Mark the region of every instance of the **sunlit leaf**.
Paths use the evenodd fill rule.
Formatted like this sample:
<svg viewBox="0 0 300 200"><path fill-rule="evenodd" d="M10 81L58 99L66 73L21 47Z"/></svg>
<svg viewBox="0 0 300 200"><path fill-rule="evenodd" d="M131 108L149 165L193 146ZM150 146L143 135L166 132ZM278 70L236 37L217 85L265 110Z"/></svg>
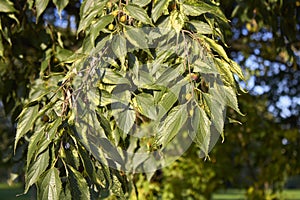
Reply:
<svg viewBox="0 0 300 200"><path fill-rule="evenodd" d="M8 13L10 12L14 12L18 11L14 8L14 5L11 1L7 0L2 0L0 3L0 12Z"/></svg>
<svg viewBox="0 0 300 200"><path fill-rule="evenodd" d="M127 5L126 4L125 8L127 11L129 15L138 20L146 24L152 24L152 22L147 13L144 9L138 6L131 4Z"/></svg>
<svg viewBox="0 0 300 200"><path fill-rule="evenodd" d="M38 19L42 13L43 13L47 6L49 2L49 0L36 0L35 4L37 13L37 18L36 16L37 20L35 21L38 21Z"/></svg>
<svg viewBox="0 0 300 200"><path fill-rule="evenodd" d="M155 23L162 14L165 9L167 9L168 5L171 0L159 0L154 6L152 10L152 18Z"/></svg>
<svg viewBox="0 0 300 200"><path fill-rule="evenodd" d="M16 135L15 140L14 149L16 149L17 144L20 138L22 138L27 132L33 128L33 125L37 117L38 111L38 105L36 105L34 106L25 108L20 115L19 121L18 122Z"/></svg>

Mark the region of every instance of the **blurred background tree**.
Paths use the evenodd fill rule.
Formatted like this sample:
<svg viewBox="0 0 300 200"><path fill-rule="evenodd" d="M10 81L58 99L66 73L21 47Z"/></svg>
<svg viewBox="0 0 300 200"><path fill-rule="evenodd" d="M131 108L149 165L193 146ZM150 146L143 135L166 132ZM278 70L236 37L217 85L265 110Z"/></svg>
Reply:
<svg viewBox="0 0 300 200"><path fill-rule="evenodd" d="M299 134L300 122L299 112L300 108L300 0L255 0L251 1L243 0L216 0L227 17L231 22L231 28L221 27L219 31L225 32L225 40L229 42L227 51L243 68L248 80L243 86L249 91L248 95L241 96L241 109L247 116L240 119L243 125L231 124L226 125L226 138L224 144L218 143L211 153L211 160L206 162L196 158L198 153L192 150L168 168L163 169L149 186L141 174L136 184L140 189L139 195L152 195L172 198L173 195L195 199L209 198L212 192L220 188L233 187L241 187L248 188L248 195L254 199L263 196L271 196L282 189L288 177L299 174L299 150L300 138ZM12 146L15 134L15 122L29 91L32 82L40 73L40 62L45 56L43 50L53 45L52 50L46 53L48 63L57 71L64 70L59 65L54 42L64 40L65 49L76 50L82 42L81 34L77 39L75 32L78 26L80 1L70 0L60 16L53 3L49 4L46 11L41 15L39 21L35 24L35 13L28 12L27 8L33 5L33 1L20 0L11 5L0 2L0 57L6 57L0 61L0 100L1 116L0 137L1 141L0 150L1 166L10 166L14 163L17 167L12 169L12 173L19 173L17 169L22 169L21 163L21 151L13 157ZM20 49L26 49L26 54L20 54ZM2 177L8 178L2 168ZM189 0L190 4L201 0ZM59 34L53 34L58 30ZM18 31L21 26L22 32Z"/></svg>

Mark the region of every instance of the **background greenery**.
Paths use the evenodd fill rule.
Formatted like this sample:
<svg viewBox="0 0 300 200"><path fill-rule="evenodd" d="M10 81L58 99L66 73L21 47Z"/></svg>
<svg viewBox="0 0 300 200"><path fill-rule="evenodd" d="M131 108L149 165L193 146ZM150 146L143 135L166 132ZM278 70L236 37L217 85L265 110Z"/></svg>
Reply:
<svg viewBox="0 0 300 200"><path fill-rule="evenodd" d="M248 1L238 0L210 1L185 1L194 6L201 2L205 2L219 6L230 21L230 26L223 25L212 17L207 21L218 31L222 31L224 39L228 45L225 49L227 54L242 66L247 83L241 83L250 93L239 95L239 106L245 117L238 115L230 109L227 111L233 119L237 119L243 123L225 124L225 143L219 142L209 155L211 159L204 161L198 158L199 152L193 147L181 158L172 165L155 173L150 182L145 175L136 175L133 179L138 190L132 190L131 197L166 199L209 199L217 190L231 188L242 188L249 199L279 199L289 177L299 175L299 148L300 138L299 134L300 122L299 114L300 106L300 69L300 30L300 1L266 0ZM34 2L22 0L12 3L6 0L1 2L0 55L6 61L0 63L1 131L1 167L0 172L2 181L12 181L19 175L24 173L24 153L27 149L26 145L20 146L14 155L12 150L16 131L16 119L25 103L31 89L40 83L34 83L35 79L43 73L47 75L49 70L55 73L65 73L67 69L60 62L82 46L85 37L84 33L76 34L80 18L80 1L61 1L69 4L59 4L54 1L46 5L44 13L34 8ZM168 1L169 9L181 1ZM60 17L56 8L63 10ZM22 175L16 180L24 181ZM291 186L299 187L297 182ZM63 42L63 49L59 48ZM36 24L37 15L39 19Z"/></svg>

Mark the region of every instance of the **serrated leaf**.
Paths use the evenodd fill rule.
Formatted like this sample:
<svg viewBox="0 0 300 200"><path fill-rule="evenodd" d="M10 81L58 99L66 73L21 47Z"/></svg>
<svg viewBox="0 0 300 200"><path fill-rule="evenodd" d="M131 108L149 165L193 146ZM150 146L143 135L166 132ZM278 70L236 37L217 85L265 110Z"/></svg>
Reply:
<svg viewBox="0 0 300 200"><path fill-rule="evenodd" d="M181 5L183 6L183 11L186 15L193 16L200 16L200 15L205 13L209 11L205 8L208 8L204 6L197 6L186 4Z"/></svg>
<svg viewBox="0 0 300 200"><path fill-rule="evenodd" d="M37 157L37 159L31 164L26 172L25 177L25 189L24 193L27 193L31 185L35 184L38 180L41 174L44 173L47 168L49 164L49 151L47 150L45 151Z"/></svg>
<svg viewBox="0 0 300 200"><path fill-rule="evenodd" d="M243 116L244 116L241 112L238 106L238 102L236 94L234 89L230 87L224 86L223 87L223 88L225 92L226 97L226 101L227 105L233 109L239 114Z"/></svg>
<svg viewBox="0 0 300 200"><path fill-rule="evenodd" d="M62 122L62 118L58 117L59 118L56 118L54 122L50 123L47 128L48 128L48 132L44 132L43 134L44 138L40 141L37 147L37 151L38 150L36 154L37 155L39 154L49 147L49 145L53 140L57 132L58 127L60 126Z"/></svg>
<svg viewBox="0 0 300 200"><path fill-rule="evenodd" d="M18 142L20 138L22 138L27 132L33 128L33 125L37 117L38 113L38 105L35 105L35 106L24 108L20 116L17 127L16 135L15 140L14 149L15 151Z"/></svg>
<svg viewBox="0 0 300 200"><path fill-rule="evenodd" d="M59 15L61 15L61 11L68 5L69 1L70 0L53 0L53 2L56 6L59 13Z"/></svg>
<svg viewBox="0 0 300 200"><path fill-rule="evenodd" d="M126 39L128 39L130 43L137 47L141 49L147 49L148 47L147 39L147 35L144 33L142 29L133 28L127 27L124 33L126 37Z"/></svg>
<svg viewBox="0 0 300 200"><path fill-rule="evenodd" d="M211 122L203 109L197 106L194 109L192 121L192 126L194 130L193 131L195 132L195 136L194 140L198 147L204 152L205 156L209 156L208 155L210 149L209 144L210 144L211 134L210 130Z"/></svg>
<svg viewBox="0 0 300 200"><path fill-rule="evenodd" d="M112 41L112 49L117 58L119 58L123 67L124 64L125 62L125 57L127 53L126 42L126 38L125 40L124 36L120 35L116 35L116 37L115 35Z"/></svg>
<svg viewBox="0 0 300 200"><path fill-rule="evenodd" d="M44 176L43 176L41 181L39 181L38 188L38 199L49 200L59 200L60 195L62 188L62 184L59 175L59 170L56 168L52 168L48 170Z"/></svg>
<svg viewBox="0 0 300 200"><path fill-rule="evenodd" d="M138 6L133 4L128 4L130 5L126 5L125 8L129 15L130 16L146 24L152 24L152 22L147 13L144 9Z"/></svg>
<svg viewBox="0 0 300 200"><path fill-rule="evenodd" d="M38 150L38 146L37 145L38 143L41 139L44 134L44 131L46 127L44 126L40 129L39 129L30 137L28 146L27 157L27 168L26 168L28 171L28 168L31 162L32 157L34 156L36 151Z"/></svg>
<svg viewBox="0 0 300 200"><path fill-rule="evenodd" d="M1 0L0 3L0 13L2 12L6 13L13 12L17 12L17 11L14 7L14 5L11 1L7 0Z"/></svg>
<svg viewBox="0 0 300 200"><path fill-rule="evenodd" d="M223 132L225 117L225 106L220 103L219 100L213 98L210 94L204 93L202 93L204 97L205 101L209 108L211 116L212 125L214 125L216 129L221 135L223 138Z"/></svg>
<svg viewBox="0 0 300 200"><path fill-rule="evenodd" d="M227 54L222 46L216 43L216 41L214 41L214 40L204 36L203 37L205 40L214 51L215 51L228 62L230 62L230 59L228 58Z"/></svg>
<svg viewBox="0 0 300 200"><path fill-rule="evenodd" d="M35 4L36 8L37 15L36 18L36 24L38 21L38 19L42 13L43 13L47 6L49 2L49 0L36 0Z"/></svg>
<svg viewBox="0 0 300 200"><path fill-rule="evenodd" d="M167 116L163 123L160 126L158 130L159 135L158 144L166 145L175 137L186 122L188 117L187 110L187 106L185 103L184 105L180 105L173 108Z"/></svg>
<svg viewBox="0 0 300 200"><path fill-rule="evenodd" d="M112 23L114 18L113 15L106 15L97 20L97 22L91 26L91 32L90 30L91 37L90 35L91 39L91 42L94 47L95 45L95 41L98 36L99 35L101 30L105 28L108 24Z"/></svg>
<svg viewBox="0 0 300 200"><path fill-rule="evenodd" d="M73 166L68 165L69 173L69 179L70 187L71 191L72 199L77 200L85 200L90 199L90 195L89 188L85 179L82 175L82 174L72 167Z"/></svg>
<svg viewBox="0 0 300 200"><path fill-rule="evenodd" d="M183 12L187 15L193 16L197 16L201 15L205 13L210 13L216 16L225 22L227 22L227 19L220 9L219 7L205 3L202 1L198 2L192 5L188 4L183 4Z"/></svg>
<svg viewBox="0 0 300 200"><path fill-rule="evenodd" d="M123 109L119 113L116 117L117 118L116 121L118 126L123 132L127 134L130 131L134 124L136 117L136 115L134 109L130 106L129 106L119 103Z"/></svg>
<svg viewBox="0 0 300 200"><path fill-rule="evenodd" d="M171 0L159 0L154 6L152 10L152 18L155 23L162 14L165 9L167 9L168 5Z"/></svg>
<svg viewBox="0 0 300 200"><path fill-rule="evenodd" d="M176 10L177 11L173 11L170 15L170 21L173 28L175 29L176 33L179 33L184 25L184 15L180 12Z"/></svg>
<svg viewBox="0 0 300 200"><path fill-rule="evenodd" d="M212 34L213 32L211 28L207 23L200 21L192 20L194 21L189 21L188 24L190 24L192 30L200 34Z"/></svg>
<svg viewBox="0 0 300 200"><path fill-rule="evenodd" d="M154 100L153 96L149 94L141 93L136 96L134 100L138 109L139 112L145 116L153 120L156 120L157 116L157 112L156 107L154 104Z"/></svg>
<svg viewBox="0 0 300 200"><path fill-rule="evenodd" d="M233 73L237 74L240 79L245 80L241 67L235 62L231 60L230 64L230 68Z"/></svg>

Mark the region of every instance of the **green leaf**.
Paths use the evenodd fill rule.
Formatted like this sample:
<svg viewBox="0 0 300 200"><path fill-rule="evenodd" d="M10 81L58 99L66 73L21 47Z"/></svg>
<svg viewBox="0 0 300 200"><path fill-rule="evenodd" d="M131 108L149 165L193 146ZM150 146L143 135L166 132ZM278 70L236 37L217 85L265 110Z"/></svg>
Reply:
<svg viewBox="0 0 300 200"><path fill-rule="evenodd" d="M21 114L20 115L17 127L16 135L15 140L14 149L15 151L18 142L20 138L22 138L27 132L33 128L33 125L37 117L38 113L38 105L35 105L35 106L24 108Z"/></svg>
<svg viewBox="0 0 300 200"><path fill-rule="evenodd" d="M11 12L17 12L17 11L14 7L14 5L11 1L7 0L1 0L0 3L0 12L8 13Z"/></svg>
<svg viewBox="0 0 300 200"><path fill-rule="evenodd" d="M4 47L2 41L2 36L0 33L0 57L3 57L4 53Z"/></svg>
<svg viewBox="0 0 300 200"><path fill-rule="evenodd" d="M230 62L230 59L228 58L227 54L222 46L216 43L216 41L214 41L214 40L204 36L203 37L205 40L214 51L215 51L228 62Z"/></svg>
<svg viewBox="0 0 300 200"><path fill-rule="evenodd" d="M35 184L38 180L39 179L41 174L44 173L47 168L49 164L49 151L47 150L45 151L37 157L37 159L31 164L29 168L26 172L25 177L25 189L24 193L27 193L31 185Z"/></svg>
<svg viewBox="0 0 300 200"><path fill-rule="evenodd" d="M149 94L141 93L142 94L138 94L134 99L134 101L139 112L145 116L153 120L156 120L157 116L157 112L156 107L154 104L154 100L153 96Z"/></svg>
<svg viewBox="0 0 300 200"><path fill-rule="evenodd" d="M68 5L69 1L70 0L53 0L53 2L56 6L59 13L59 15L61 15L61 11Z"/></svg>
<svg viewBox="0 0 300 200"><path fill-rule="evenodd" d="M170 21L173 28L175 29L176 33L179 33L184 25L184 15L180 12L176 10L172 12L170 16Z"/></svg>
<svg viewBox="0 0 300 200"><path fill-rule="evenodd" d="M141 6L139 7L143 7L147 5L152 1L150 0L132 0L132 3Z"/></svg>
<svg viewBox="0 0 300 200"><path fill-rule="evenodd" d="M118 58L120 59L122 66L124 65L125 61L125 57L127 53L126 42L126 38L125 40L124 36L120 35L116 35L113 39L112 44L112 49L114 53L117 57Z"/></svg>
<svg viewBox="0 0 300 200"><path fill-rule="evenodd" d="M226 22L228 21L226 17L219 8L219 7L202 2L204 1L199 2L198 0L198 2L192 5L188 4L183 4L183 12L187 15L193 16L197 16L201 15L205 13L210 13L216 16L223 21Z"/></svg>
<svg viewBox="0 0 300 200"><path fill-rule="evenodd" d="M125 134L129 133L129 132L133 126L136 118L135 110L131 107L133 106L128 106L121 103L118 103L119 105L122 109L118 114L118 115L114 117L116 117L116 121L118 126Z"/></svg>
<svg viewBox="0 0 300 200"><path fill-rule="evenodd" d="M200 16L200 15L205 13L210 11L208 9L207 11L207 6L196 6L185 4L183 4L183 11L186 15L193 16ZM207 4L202 4L205 5Z"/></svg>
<svg viewBox="0 0 300 200"><path fill-rule="evenodd" d="M40 142L41 138L44 136L44 131L46 127L44 125L43 127L35 131L35 133L30 137L28 146L27 157L27 168L26 168L27 170L31 162L32 157L34 156L36 151L38 150L38 146L36 145Z"/></svg>
<svg viewBox="0 0 300 200"><path fill-rule="evenodd" d="M192 30L195 31L200 34L211 34L213 33L211 27L206 23L201 21L197 21L193 20L194 21L189 21L188 24L190 24Z"/></svg>
<svg viewBox="0 0 300 200"><path fill-rule="evenodd" d="M185 105L180 105L173 108L167 116L163 123L161 124L159 129L158 130L159 135L158 144L166 145L177 135L180 130L185 124L187 120L188 116L187 111L187 104L183 104Z"/></svg>
<svg viewBox="0 0 300 200"><path fill-rule="evenodd" d="M225 116L224 117L225 105L220 104L220 99L216 99L211 95L206 93L202 93L207 104L211 113L211 117L212 125L214 125L216 129L221 135L223 138L223 132Z"/></svg>
<svg viewBox="0 0 300 200"><path fill-rule="evenodd" d="M58 127L60 126L62 122L62 118L58 117L54 120L54 122L48 124L47 131L44 136L43 140L40 141L37 147L37 155L39 154L49 147L49 145L53 140L57 132Z"/></svg>
<svg viewBox="0 0 300 200"><path fill-rule="evenodd" d="M210 129L211 125L211 121L209 119L207 115L203 109L197 106L195 106L194 109L192 121L192 126L196 135L195 136L194 140L198 147L204 152L205 156L208 156L210 140L211 138L211 133Z"/></svg>
<svg viewBox="0 0 300 200"><path fill-rule="evenodd" d="M241 67L235 62L231 60L230 63L230 68L233 73L237 74L240 79L245 80Z"/></svg>
<svg viewBox="0 0 300 200"><path fill-rule="evenodd" d="M168 8L169 2L172 0L159 0L154 6L152 10L152 18L154 22L156 22L160 16L161 16L165 9L166 10Z"/></svg>
<svg viewBox="0 0 300 200"><path fill-rule="evenodd" d="M43 180L39 181L38 188L38 199L40 199L47 200L45 199L52 200L59 200L60 194L62 190L62 184L59 175L59 170L56 168L50 168L43 177L40 178Z"/></svg>
<svg viewBox="0 0 300 200"><path fill-rule="evenodd" d="M91 43L92 43L94 47L95 45L95 41L98 36L99 35L101 30L105 28L108 24L112 23L114 18L113 15L106 15L97 20L97 22L91 26L91 32L90 30L91 38Z"/></svg>
<svg viewBox="0 0 300 200"><path fill-rule="evenodd" d="M86 200L90 199L90 195L89 188L85 179L82 175L82 174L72 167L73 166L68 165L69 173L69 180L71 191L72 199L77 200Z"/></svg>
<svg viewBox="0 0 300 200"><path fill-rule="evenodd" d="M147 13L144 9L138 6L133 4L128 4L130 5L126 5L125 8L128 13L128 15L129 15L134 18L146 24L152 24L152 22Z"/></svg>
<svg viewBox="0 0 300 200"><path fill-rule="evenodd" d="M36 8L37 15L36 18L36 24L38 21L39 16L43 13L47 6L49 2L49 0L36 0L35 4Z"/></svg>
<svg viewBox="0 0 300 200"><path fill-rule="evenodd" d="M244 116L241 112L238 106L238 102L236 94L234 89L230 87L225 86L221 87L224 89L226 97L226 101L227 105L231 107L233 109L239 114L243 116Z"/></svg>
<svg viewBox="0 0 300 200"><path fill-rule="evenodd" d="M142 29L126 27L126 30L124 32L126 39L128 39L130 43L137 47L141 49L147 49L148 47L147 40L147 36L143 31Z"/></svg>

